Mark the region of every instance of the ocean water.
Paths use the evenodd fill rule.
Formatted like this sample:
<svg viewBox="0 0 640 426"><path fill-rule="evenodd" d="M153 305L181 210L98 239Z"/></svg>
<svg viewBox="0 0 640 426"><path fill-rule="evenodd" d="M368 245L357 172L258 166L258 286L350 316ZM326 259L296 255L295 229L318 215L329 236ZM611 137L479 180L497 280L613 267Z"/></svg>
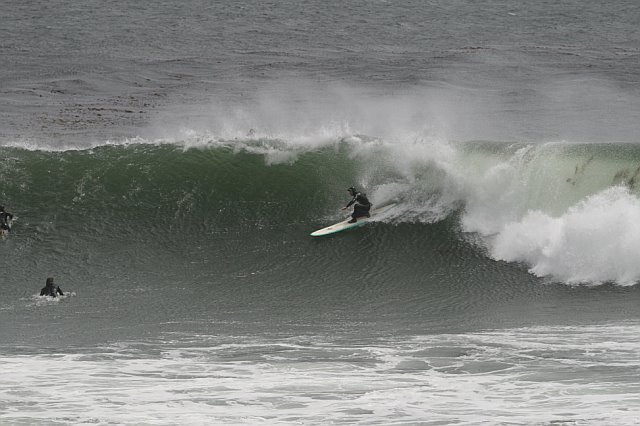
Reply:
<svg viewBox="0 0 640 426"><path fill-rule="evenodd" d="M0 203L16 216L11 234L0 242L0 424L380 424L562 424L633 425L640 420L640 210L640 5L633 1L504 2L437 1L163 1L148 3L125 1L0 2ZM394 201L397 206L365 227L324 238L309 237L310 232L340 220L352 184L365 191L375 206ZM38 293L50 275L66 294L53 300Z"/></svg>

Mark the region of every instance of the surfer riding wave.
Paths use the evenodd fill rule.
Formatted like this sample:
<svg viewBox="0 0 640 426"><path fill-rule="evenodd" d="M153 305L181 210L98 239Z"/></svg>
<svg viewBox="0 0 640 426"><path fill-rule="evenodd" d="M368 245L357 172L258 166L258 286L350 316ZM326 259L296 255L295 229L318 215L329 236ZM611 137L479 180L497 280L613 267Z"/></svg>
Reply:
<svg viewBox="0 0 640 426"><path fill-rule="evenodd" d="M370 210L372 205L369 201L365 193L358 192L354 186L348 188L348 191L352 197L352 200L341 210L346 210L352 205L354 205L354 209L352 215L351 214L352 219L347 222L349 223L353 223L357 222L357 217L370 217Z"/></svg>

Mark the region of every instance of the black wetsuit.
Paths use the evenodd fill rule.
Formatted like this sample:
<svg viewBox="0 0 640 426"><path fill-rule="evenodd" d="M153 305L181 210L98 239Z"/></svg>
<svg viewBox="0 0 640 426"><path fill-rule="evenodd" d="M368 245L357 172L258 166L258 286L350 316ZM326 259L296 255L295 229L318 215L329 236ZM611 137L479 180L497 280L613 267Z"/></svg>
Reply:
<svg viewBox="0 0 640 426"><path fill-rule="evenodd" d="M53 284L51 285L47 285L43 288L42 289L40 293L40 296L46 296L57 297L58 293L60 296L64 295L62 291L59 286Z"/></svg>
<svg viewBox="0 0 640 426"><path fill-rule="evenodd" d="M359 217L368 217L370 216L369 212L372 205L369 201L364 193L357 192L354 196L352 200L347 204L347 208L355 203L354 210L351 216L354 220Z"/></svg>
<svg viewBox="0 0 640 426"><path fill-rule="evenodd" d="M0 229L9 231L10 229L9 220L13 220L13 215L10 213L3 211L1 212L0 213Z"/></svg>

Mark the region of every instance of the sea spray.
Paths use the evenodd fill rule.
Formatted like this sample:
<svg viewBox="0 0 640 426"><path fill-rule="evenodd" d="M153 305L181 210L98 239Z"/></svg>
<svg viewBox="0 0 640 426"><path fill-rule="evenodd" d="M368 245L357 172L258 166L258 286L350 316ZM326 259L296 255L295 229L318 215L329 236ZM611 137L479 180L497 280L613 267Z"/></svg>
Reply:
<svg viewBox="0 0 640 426"><path fill-rule="evenodd" d="M624 187L612 187L593 195L569 209L566 213L558 217L554 217L539 211L530 211L521 220L507 223L490 243L492 257L500 260L525 262L530 267L530 271L538 276L550 276L558 280L569 283L599 283L607 281L613 281L621 285L630 285L640 280L640 199Z"/></svg>

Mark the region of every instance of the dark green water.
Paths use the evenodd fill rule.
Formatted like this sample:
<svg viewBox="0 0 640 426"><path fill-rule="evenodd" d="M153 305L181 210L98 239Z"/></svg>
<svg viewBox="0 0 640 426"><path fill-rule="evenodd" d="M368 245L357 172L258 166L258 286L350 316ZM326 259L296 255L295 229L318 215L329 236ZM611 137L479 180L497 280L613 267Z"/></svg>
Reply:
<svg viewBox="0 0 640 426"><path fill-rule="evenodd" d="M228 144L190 149L167 145L104 146L92 150L56 152L3 149L2 198L17 217L11 236L2 242L4 297L2 301L3 340L21 344L99 343L168 331L233 332L289 334L308 329L323 333L364 331L373 335L457 332L497 327L596 322L637 318L638 288L615 286L616 275L606 281L586 280L576 288L551 275L539 277L529 274L526 262L497 261L491 250L492 236L464 230L474 208L465 205L479 202L467 183L452 184L452 165L467 162L467 169L490 174L495 165L518 165L517 175L527 176L528 197L515 196L514 212L534 204L553 214L571 207L573 198L607 189L606 180L625 169L632 179L635 148L598 146L550 147L522 154L523 147L495 144L460 146L450 162L429 161L400 171L391 155L397 147L378 147L354 157L352 145L341 143L297 154L296 161L269 165L264 156L231 149ZM342 218L339 207L349 201L345 190L374 162L379 173L370 179L370 196L375 204L395 199L400 206L393 214L360 229L321 239L309 237L309 232ZM37 293L47 276L54 276L64 290L76 293L54 323L27 300ZM565 188L540 193L539 186L554 178ZM621 256L638 256L604 239ZM58 326L74 332L60 336L50 332ZM274 145L274 141L254 141L253 146ZM633 205L621 205L632 210L618 214L634 214ZM626 275L637 273L632 264Z"/></svg>

